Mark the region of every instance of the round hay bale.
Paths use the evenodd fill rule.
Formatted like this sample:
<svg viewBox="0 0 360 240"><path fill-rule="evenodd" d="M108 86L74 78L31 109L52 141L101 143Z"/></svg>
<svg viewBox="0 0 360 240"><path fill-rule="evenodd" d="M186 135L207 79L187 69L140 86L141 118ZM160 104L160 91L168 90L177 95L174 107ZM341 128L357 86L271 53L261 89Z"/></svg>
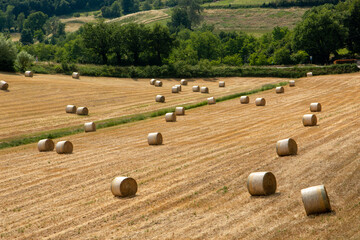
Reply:
<svg viewBox="0 0 360 240"><path fill-rule="evenodd" d="M177 86L173 86L172 89L172 93L179 93L179 88Z"/></svg>
<svg viewBox="0 0 360 240"><path fill-rule="evenodd" d="M61 141L56 144L56 152L59 154L68 154L72 153L73 149L73 144L69 141Z"/></svg>
<svg viewBox="0 0 360 240"><path fill-rule="evenodd" d="M66 113L76 113L77 107L73 105L67 105L66 108Z"/></svg>
<svg viewBox="0 0 360 240"><path fill-rule="evenodd" d="M216 99L213 97L209 97L211 98L207 98L208 103L209 105L214 104L216 104Z"/></svg>
<svg viewBox="0 0 360 240"><path fill-rule="evenodd" d="M248 177L247 184L247 188L249 192L252 196L269 195L275 193L277 186L276 179L272 172L255 172L251 173Z"/></svg>
<svg viewBox="0 0 360 240"><path fill-rule="evenodd" d="M155 85L156 79L151 79L150 81L150 85Z"/></svg>
<svg viewBox="0 0 360 240"><path fill-rule="evenodd" d="M121 197L125 197L132 196L136 194L138 188L137 183L133 178L125 177L116 177L112 180L111 185L111 191L114 196Z"/></svg>
<svg viewBox="0 0 360 240"><path fill-rule="evenodd" d="M323 213L331 211L331 208L329 198L326 189L324 185L317 185L319 186L315 186L307 188L301 190L302 200L305 210L307 215Z"/></svg>
<svg viewBox="0 0 360 240"><path fill-rule="evenodd" d="M79 79L80 75L78 72L73 72L72 74L72 78L77 79Z"/></svg>
<svg viewBox="0 0 360 240"><path fill-rule="evenodd" d="M185 115L185 108L183 107L176 107L175 110L175 114L178 115Z"/></svg>
<svg viewBox="0 0 360 240"><path fill-rule="evenodd" d="M176 85L174 86L178 87L178 91L181 92L182 90L182 89L181 85Z"/></svg>
<svg viewBox="0 0 360 240"><path fill-rule="evenodd" d="M38 149L40 152L47 151L53 151L55 146L53 140L49 139L43 139L38 142Z"/></svg>
<svg viewBox="0 0 360 240"><path fill-rule="evenodd" d="M171 113L167 113L165 114L165 118L166 122L176 122L176 114L172 112Z"/></svg>
<svg viewBox="0 0 360 240"><path fill-rule="evenodd" d="M284 87L280 86L278 87L276 87L276 92L277 94L284 93Z"/></svg>
<svg viewBox="0 0 360 240"><path fill-rule="evenodd" d="M225 82L223 81L219 81L219 87L225 87Z"/></svg>
<svg viewBox="0 0 360 240"><path fill-rule="evenodd" d="M153 133L149 133L148 136L148 144L151 145L161 145L163 141L163 138L161 133L157 132Z"/></svg>
<svg viewBox="0 0 360 240"><path fill-rule="evenodd" d="M183 79L180 81L181 86L182 85L188 85L188 84L187 80Z"/></svg>
<svg viewBox="0 0 360 240"><path fill-rule="evenodd" d="M198 86L193 86L192 89L193 92L199 92L200 91L200 87Z"/></svg>
<svg viewBox="0 0 360 240"><path fill-rule="evenodd" d="M314 76L313 75L313 73L311 72L309 72L305 75L308 77Z"/></svg>
<svg viewBox="0 0 360 240"><path fill-rule="evenodd" d="M8 83L2 80L0 82L0 89L3 90L7 90L9 85L8 84Z"/></svg>
<svg viewBox="0 0 360 240"><path fill-rule="evenodd" d="M240 99L240 103L243 104L248 104L249 102L249 97L247 96L241 96Z"/></svg>
<svg viewBox="0 0 360 240"><path fill-rule="evenodd" d="M285 139L277 141L276 146L276 151L279 156L297 155L295 154L297 154L298 146L297 148L297 143L291 138L287 138L289 139Z"/></svg>
<svg viewBox="0 0 360 240"><path fill-rule="evenodd" d="M316 126L317 122L317 118L315 114L305 114L302 119L303 125L306 126Z"/></svg>
<svg viewBox="0 0 360 240"><path fill-rule="evenodd" d="M84 124L84 128L85 132L92 132L96 131L96 126L94 122L89 122Z"/></svg>
<svg viewBox="0 0 360 240"><path fill-rule="evenodd" d="M256 106L265 106L266 102L267 101L263 98L256 98L255 102Z"/></svg>
<svg viewBox="0 0 360 240"><path fill-rule="evenodd" d="M31 71L26 71L25 73L25 77L33 77L33 72Z"/></svg>
<svg viewBox="0 0 360 240"><path fill-rule="evenodd" d="M200 90L201 93L209 93L209 91L208 87L201 87Z"/></svg>
<svg viewBox="0 0 360 240"><path fill-rule="evenodd" d="M321 112L322 107L320 103L311 103L310 106L310 111L313 112Z"/></svg>
<svg viewBox="0 0 360 240"><path fill-rule="evenodd" d="M79 115L88 115L88 111L89 112L87 107L79 107L78 109L77 107L76 113Z"/></svg>
<svg viewBox="0 0 360 240"><path fill-rule="evenodd" d="M165 101L165 97L161 95L157 95L155 99L157 103L158 102L164 103Z"/></svg>
<svg viewBox="0 0 360 240"><path fill-rule="evenodd" d="M289 82L289 86L292 87L296 86L295 85L295 80L290 80Z"/></svg>
<svg viewBox="0 0 360 240"><path fill-rule="evenodd" d="M162 81L157 80L156 82L155 80L155 87L162 87L163 83L162 85Z"/></svg>

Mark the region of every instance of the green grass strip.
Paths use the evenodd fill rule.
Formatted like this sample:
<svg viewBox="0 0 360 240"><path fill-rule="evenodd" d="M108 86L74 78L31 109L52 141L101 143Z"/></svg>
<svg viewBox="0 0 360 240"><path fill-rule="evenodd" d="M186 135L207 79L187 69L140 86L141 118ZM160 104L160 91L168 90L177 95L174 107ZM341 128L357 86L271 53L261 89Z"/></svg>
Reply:
<svg viewBox="0 0 360 240"><path fill-rule="evenodd" d="M8 148L37 142L42 139L48 138L51 139L60 138L66 136L73 135L79 133L84 132L83 126L81 125L71 127L53 130L39 133L32 135L27 135L5 141L0 143L0 149ZM175 107L170 108L160 109L155 111L139 114L132 115L118 118L96 121L96 128L99 129L111 127L128 123L135 122L164 115L169 112L175 112ZM249 95L268 90L275 88L278 86L283 86L288 84L288 82L281 82L277 84L268 84L264 85L260 88L252 90L245 92L237 93L217 98L215 102L220 102L233 99L245 95ZM187 110L200 107L208 104L206 100L195 104L186 105L183 107Z"/></svg>

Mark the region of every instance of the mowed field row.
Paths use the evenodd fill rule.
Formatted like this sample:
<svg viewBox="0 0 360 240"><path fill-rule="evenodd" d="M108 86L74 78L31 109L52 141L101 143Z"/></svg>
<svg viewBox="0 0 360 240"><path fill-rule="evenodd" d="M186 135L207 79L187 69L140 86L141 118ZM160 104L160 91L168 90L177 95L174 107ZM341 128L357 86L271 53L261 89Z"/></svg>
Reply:
<svg viewBox="0 0 360 240"><path fill-rule="evenodd" d="M156 110L163 108L203 101L212 96L219 97L260 87L264 84L285 81L284 79L270 78L236 78L202 79L189 79L189 85L182 87L183 92L176 94L171 92L171 87L176 84L180 84L178 79L162 79L164 87L155 87L149 84L149 79L128 79L83 77L79 80L73 79L69 76L61 75L36 75L32 78L26 78L21 75L17 75L0 73L0 80L5 80L9 85L9 92L0 91L0 103L0 140L21 135L77 125L87 122L107 119ZM89 110L89 116L81 116L74 114L65 114L65 108L69 103L78 107L87 106ZM198 92L192 92L192 85L209 86L210 94L202 94ZM159 94L165 95L166 103L155 103L155 97ZM218 80L226 80L227 88L218 88Z"/></svg>
<svg viewBox="0 0 360 240"><path fill-rule="evenodd" d="M242 105L235 99L187 111L185 116L178 116L177 122L167 122L161 117L100 130L93 133L83 133L56 140L71 140L74 145L74 153L69 155L60 155L55 152L38 152L35 144L0 150L0 236L4 239L255 239L299 239L360 238L358 227L360 223L360 144L359 103L360 73L298 79L294 88L286 86L284 94L275 94L275 89L250 96L250 104ZM300 189L325 183L334 212L307 218L301 200ZM266 197L251 197L246 188L246 177L253 171L273 171L279 185L276 194ZM116 176L129 176L135 178L139 185L137 195L131 198L116 198L110 192L110 182ZM299 147L298 156L278 157L275 150L275 141L289 137L295 138ZM321 102L323 111L318 113L318 127L303 127L301 120L303 115L309 113L310 102ZM165 144L158 146L148 146L147 133L157 131L163 134ZM266 97L266 107L256 107L254 101L256 97Z"/></svg>

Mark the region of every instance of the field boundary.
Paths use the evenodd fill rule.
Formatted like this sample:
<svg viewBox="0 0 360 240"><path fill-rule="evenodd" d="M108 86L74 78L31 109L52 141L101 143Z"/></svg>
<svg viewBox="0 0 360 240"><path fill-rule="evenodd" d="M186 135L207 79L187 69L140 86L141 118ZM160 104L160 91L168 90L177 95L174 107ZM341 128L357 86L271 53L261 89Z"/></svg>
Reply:
<svg viewBox="0 0 360 240"><path fill-rule="evenodd" d="M47 138L52 139L68 136L84 132L83 124L75 126L64 128L41 132L28 135L25 135L9 139L5 139L1 140L0 145L0 149L15 147L32 143L38 142L39 140ZM98 121L95 121L96 127L98 129L106 128L124 124L148 119L164 115L169 112L174 112L176 107L171 107L154 111L120 117L118 118L107 119ZM275 84L266 84L259 88L239 93L236 93L217 98L215 102L220 102L230 100L239 97L243 95L249 95L268 90L276 88L278 86L284 86L288 84L288 82L282 82ZM183 107L187 110L207 105L207 101L204 101L193 104L183 105Z"/></svg>

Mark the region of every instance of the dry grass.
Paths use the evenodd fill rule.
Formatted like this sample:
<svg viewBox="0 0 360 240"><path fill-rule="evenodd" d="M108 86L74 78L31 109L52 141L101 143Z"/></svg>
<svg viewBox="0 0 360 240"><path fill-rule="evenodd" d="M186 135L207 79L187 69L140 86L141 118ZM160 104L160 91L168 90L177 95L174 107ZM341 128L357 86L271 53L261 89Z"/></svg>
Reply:
<svg viewBox="0 0 360 240"><path fill-rule="evenodd" d="M214 24L216 31L243 31L249 33L255 34L257 36L267 32L271 32L275 26L294 28L296 24L301 18L303 14L308 8L299 8L277 9L250 8L248 9L206 9L203 14L204 16L204 22L208 24Z"/></svg>
<svg viewBox="0 0 360 240"><path fill-rule="evenodd" d="M61 75L35 75L30 79L20 75L0 73L0 78L8 82L10 86L9 91L0 93L0 101L3 103L0 108L0 140L26 134L77 125L81 125L85 122L95 121L152 111L162 108L173 107L183 104L197 103L206 100L206 95L192 92L192 85L208 86L212 95L216 98L261 87L263 84L284 81L284 79L266 78L230 78L208 79L190 79L188 86L183 86L183 91L179 94L171 94L171 88L175 83L179 83L179 79L162 79L164 87L155 87L149 84L149 79L124 79L100 77L99 78L82 76L78 81L69 76ZM81 106L87 106L89 110L89 116L81 116L65 113L65 107L70 104ZM166 103L160 104L154 101L157 94L165 95ZM227 84L226 88L218 88L218 80L225 80Z"/></svg>
<svg viewBox="0 0 360 240"><path fill-rule="evenodd" d="M163 117L69 137L74 146L73 154L64 156L54 153L38 153L35 144L9 149L0 150L0 210L2 218L0 225L1 236L5 239L39 239L43 238L60 239L219 239L341 239L360 238L358 227L360 223L359 181L360 175L359 154L360 150L359 101L360 73L298 79L295 88L285 87L285 95L275 94L273 90L251 96L250 105L241 105L237 99L189 110L174 123L166 123ZM334 212L318 216L306 217L301 201L300 189L325 183ZM266 197L250 197L246 188L246 177L253 171L272 171L277 178L278 189L276 194ZM113 197L109 188L112 178L120 175L133 177L140 184L136 197L121 199ZM276 140L292 136L299 145L298 156L277 157L275 149ZM309 128L302 127L301 116L309 111L308 106L311 101L323 102L323 111L317 114L320 120L318 126ZM157 146L148 146L146 137L148 132L162 131L165 145ZM255 97L267 98L267 107L261 108L253 106Z"/></svg>
<svg viewBox="0 0 360 240"><path fill-rule="evenodd" d="M152 24L156 22L168 21L166 20L170 19L170 10L168 9L162 9L158 10L155 10L143 11L131 14L126 15L121 17L109 20L106 22L116 22L122 24L131 23L135 23Z"/></svg>
<svg viewBox="0 0 360 240"><path fill-rule="evenodd" d="M80 27L86 23L95 22L96 20L96 19L93 14L88 16L72 17L67 17L61 18L61 22L65 23L65 31L68 32L73 32L77 31Z"/></svg>

